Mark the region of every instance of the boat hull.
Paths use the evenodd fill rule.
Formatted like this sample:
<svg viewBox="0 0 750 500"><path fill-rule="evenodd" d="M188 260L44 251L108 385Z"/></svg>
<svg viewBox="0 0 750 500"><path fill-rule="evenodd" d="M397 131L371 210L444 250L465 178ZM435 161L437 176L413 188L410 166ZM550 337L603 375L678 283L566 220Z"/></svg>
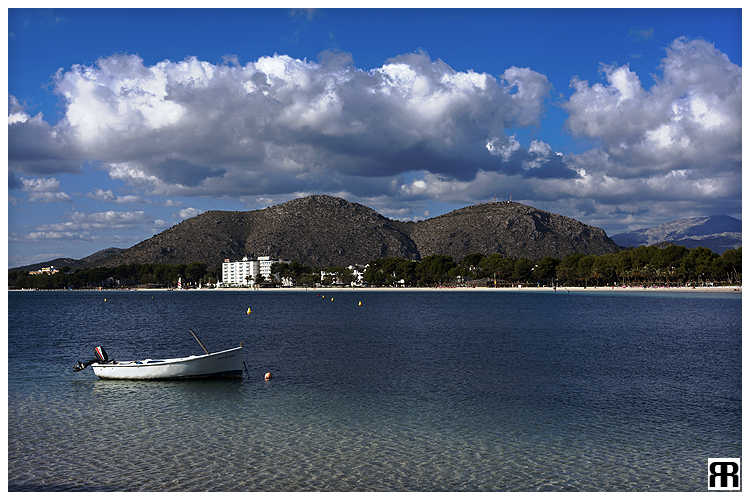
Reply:
<svg viewBox="0 0 750 500"><path fill-rule="evenodd" d="M96 376L102 379L155 380L174 379L205 378L241 378L243 358L242 353L242 346L211 354L181 358L154 360L149 359L141 361L97 363L91 365Z"/></svg>

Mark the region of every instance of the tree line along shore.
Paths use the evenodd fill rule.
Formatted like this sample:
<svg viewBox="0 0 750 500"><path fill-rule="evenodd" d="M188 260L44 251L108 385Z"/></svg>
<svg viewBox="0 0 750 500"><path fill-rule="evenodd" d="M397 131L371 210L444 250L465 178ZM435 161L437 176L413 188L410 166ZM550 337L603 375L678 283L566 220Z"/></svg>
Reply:
<svg viewBox="0 0 750 500"><path fill-rule="evenodd" d="M611 286L701 286L709 284L717 286L741 285L741 248L727 250L721 255L702 247L689 249L678 244L664 247L646 246L625 249L619 252L595 256L575 253L561 259L545 257L537 261L494 254L488 256L478 253L468 254L459 263L445 255L431 255L417 261L395 257L376 259L361 267L316 269L296 262L273 264L272 275L260 286L273 287L291 283L298 287L345 286L357 281L357 269L361 273L363 285L373 287L423 287L446 286L499 287L534 286L584 287ZM209 269L205 263L195 262L188 264L127 264L113 268L101 267L72 269L64 265L56 274L31 274L27 271L9 271L8 289L54 289L145 288L174 288L180 280L185 287L209 287L218 285L222 268Z"/></svg>

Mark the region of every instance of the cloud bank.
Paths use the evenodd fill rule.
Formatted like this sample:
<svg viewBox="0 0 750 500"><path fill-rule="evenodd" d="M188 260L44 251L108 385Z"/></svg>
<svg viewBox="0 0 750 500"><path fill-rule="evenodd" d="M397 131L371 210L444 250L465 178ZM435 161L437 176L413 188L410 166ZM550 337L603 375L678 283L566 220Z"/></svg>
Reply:
<svg viewBox="0 0 750 500"><path fill-rule="evenodd" d="M528 68L510 67L499 77L472 71L458 71L422 52L397 56L376 69L360 70L347 53L325 52L314 62L277 54L241 65L233 55L216 65L192 57L176 62L166 60L148 67L137 55L115 55L98 60L94 66L75 65L54 75L54 93L59 96L65 114L52 126L40 113L32 117L12 95L8 120L10 180L35 197L33 201L58 201L66 195L50 176L82 172L85 164L97 165L132 189L132 199L159 196L228 197L268 205L311 193L329 193L368 204L389 216L418 217L428 200L470 204L491 200L496 193L512 193L513 199L605 227L653 211L653 220L667 220L695 214L738 213L741 205L741 69L707 41L679 38L668 47L654 84L648 89L628 66L601 65L602 82L591 83L571 76L572 95L559 104L568 115L564 131L592 146L580 154L563 154L539 139L522 145L516 132L538 128L554 94L546 75ZM127 203L128 198L100 189L87 196L104 201Z"/></svg>

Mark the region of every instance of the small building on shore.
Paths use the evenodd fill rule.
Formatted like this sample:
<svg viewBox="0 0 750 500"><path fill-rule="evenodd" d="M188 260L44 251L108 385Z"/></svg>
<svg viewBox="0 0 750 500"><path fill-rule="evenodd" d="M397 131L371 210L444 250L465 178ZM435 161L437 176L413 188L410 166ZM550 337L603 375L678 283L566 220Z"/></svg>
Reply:
<svg viewBox="0 0 750 500"><path fill-rule="evenodd" d="M55 274L59 272L59 270L53 266L49 266L51 267L45 267L39 270L35 271L29 271L30 276L31 275L40 275L45 274L50 275Z"/></svg>

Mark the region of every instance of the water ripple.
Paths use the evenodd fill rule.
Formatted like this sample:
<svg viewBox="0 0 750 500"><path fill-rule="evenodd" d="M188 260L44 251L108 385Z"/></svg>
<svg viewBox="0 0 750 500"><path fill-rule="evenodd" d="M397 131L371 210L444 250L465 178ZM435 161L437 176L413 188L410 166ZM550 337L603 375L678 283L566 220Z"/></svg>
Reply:
<svg viewBox="0 0 750 500"><path fill-rule="evenodd" d="M707 456L741 456L740 300L666 297L467 293L369 293L360 308L352 293L333 302L320 300L315 294L179 293L113 295L104 306L100 293L9 293L8 420L8 482L10 491L347 491L704 491ZM197 349L187 328L194 328L206 343L219 349L243 340L251 377L238 381L135 382L97 380L90 371L71 373L73 361L92 355L94 345L105 345L111 357L134 359L141 355L182 356ZM261 379L266 370L275 372L272 382ZM25 314L43 308L52 314ZM253 316L244 312L252 300Z"/></svg>

